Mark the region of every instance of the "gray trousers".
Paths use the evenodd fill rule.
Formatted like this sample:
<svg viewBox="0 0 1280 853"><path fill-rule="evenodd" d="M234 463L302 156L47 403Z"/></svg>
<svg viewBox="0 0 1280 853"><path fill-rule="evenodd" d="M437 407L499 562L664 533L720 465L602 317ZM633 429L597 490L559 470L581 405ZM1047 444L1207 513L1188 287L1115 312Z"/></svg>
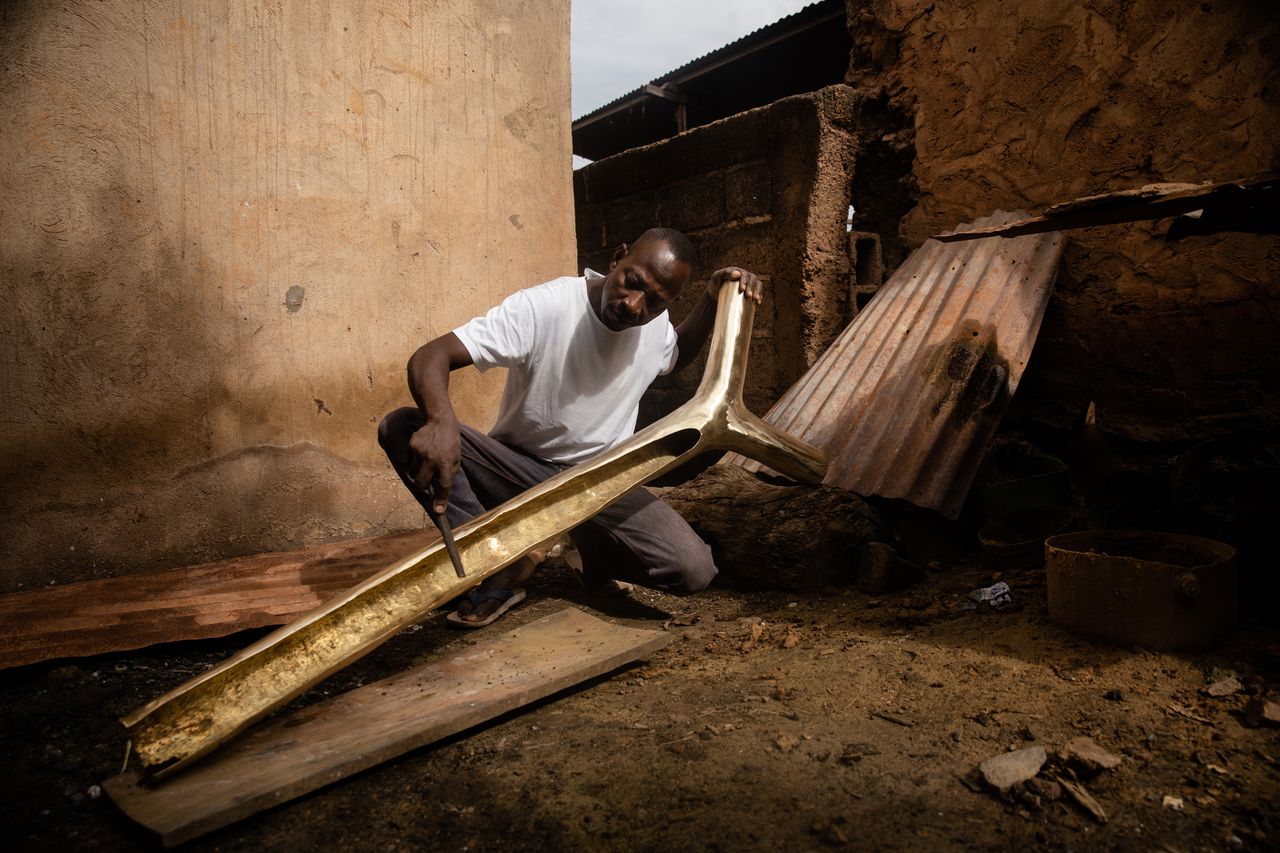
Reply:
<svg viewBox="0 0 1280 853"><path fill-rule="evenodd" d="M675 594L689 594L705 588L717 574L710 549L677 513L644 488L633 489L595 516L569 533L583 560L584 571L591 580L618 579ZM493 508L569 467L543 460L465 425L461 427L461 470L453 480L447 517L456 526ZM429 506L429 497L412 483L421 461L409 446L409 438L425 424L426 417L417 407L405 407L388 414L378 427L379 442L405 485L424 508Z"/></svg>

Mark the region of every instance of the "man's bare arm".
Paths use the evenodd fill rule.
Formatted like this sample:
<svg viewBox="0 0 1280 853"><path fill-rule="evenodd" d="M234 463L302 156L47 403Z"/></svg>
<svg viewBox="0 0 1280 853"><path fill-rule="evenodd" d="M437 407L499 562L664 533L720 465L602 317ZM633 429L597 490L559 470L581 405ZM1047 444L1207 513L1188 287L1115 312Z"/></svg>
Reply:
<svg viewBox="0 0 1280 853"><path fill-rule="evenodd" d="M762 299L762 282L754 273L735 267L728 267L715 272L692 310L676 329L678 344L678 357L672 372L678 372L693 362L701 351L714 326L719 290L724 282L737 280L739 291L759 305Z"/></svg>
<svg viewBox="0 0 1280 853"><path fill-rule="evenodd" d="M409 444L423 462L414 478L415 485L424 491L429 487L433 490L435 511L442 514L447 507L452 481L460 466L460 437L459 424L448 394L450 371L473 364L470 353L454 333L450 332L420 347L410 358L407 368L409 388L415 401L426 417L426 424L410 438Z"/></svg>

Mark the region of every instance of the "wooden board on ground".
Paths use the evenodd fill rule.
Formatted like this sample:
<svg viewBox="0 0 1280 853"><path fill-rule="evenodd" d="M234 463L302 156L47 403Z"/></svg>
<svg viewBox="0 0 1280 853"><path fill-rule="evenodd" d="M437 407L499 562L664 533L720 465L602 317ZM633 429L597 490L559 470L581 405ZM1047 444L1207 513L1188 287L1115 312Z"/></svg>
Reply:
<svg viewBox="0 0 1280 853"><path fill-rule="evenodd" d="M152 788L134 770L105 781L103 787L126 815L157 833L170 847L252 815L646 656L670 642L670 634L610 624L576 609L569 608L459 650L447 658L365 686L263 724L191 768Z"/></svg>
<svg viewBox="0 0 1280 853"><path fill-rule="evenodd" d="M434 528L420 530L330 544L288 552L257 555L168 570L87 581L0 596L0 635L6 638L0 654L0 669L60 658L75 657L141 648L157 643L218 637L248 629L285 624L439 537Z"/></svg>

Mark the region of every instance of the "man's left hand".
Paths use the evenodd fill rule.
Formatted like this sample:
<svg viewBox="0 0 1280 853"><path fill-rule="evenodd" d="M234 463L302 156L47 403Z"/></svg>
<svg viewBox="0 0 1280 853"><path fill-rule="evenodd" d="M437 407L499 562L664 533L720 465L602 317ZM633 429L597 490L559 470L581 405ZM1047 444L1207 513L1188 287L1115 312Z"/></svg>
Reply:
<svg viewBox="0 0 1280 853"><path fill-rule="evenodd" d="M738 285L738 292L743 294L757 304L761 304L763 285L761 279L752 272L736 267L728 267L716 271L712 276L707 285L707 294L714 302L717 298L722 285L729 281L736 281Z"/></svg>

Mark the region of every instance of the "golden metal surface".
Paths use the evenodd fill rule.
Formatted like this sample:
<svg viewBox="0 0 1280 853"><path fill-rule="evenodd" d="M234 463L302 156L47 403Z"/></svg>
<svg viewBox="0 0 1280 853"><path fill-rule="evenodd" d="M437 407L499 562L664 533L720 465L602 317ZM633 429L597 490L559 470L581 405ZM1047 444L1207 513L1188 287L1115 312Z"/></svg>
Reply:
<svg viewBox="0 0 1280 853"><path fill-rule="evenodd" d="M454 538L469 575L458 579L441 541L412 555L123 718L142 765L161 777L205 754L312 685L371 651L397 631L492 575L544 541L583 523L622 495L706 451L736 451L802 483L820 483L827 467L822 452L772 427L745 409L741 399L754 307L732 281L722 287L706 371L694 397L681 408L590 461L575 466L457 528Z"/></svg>

